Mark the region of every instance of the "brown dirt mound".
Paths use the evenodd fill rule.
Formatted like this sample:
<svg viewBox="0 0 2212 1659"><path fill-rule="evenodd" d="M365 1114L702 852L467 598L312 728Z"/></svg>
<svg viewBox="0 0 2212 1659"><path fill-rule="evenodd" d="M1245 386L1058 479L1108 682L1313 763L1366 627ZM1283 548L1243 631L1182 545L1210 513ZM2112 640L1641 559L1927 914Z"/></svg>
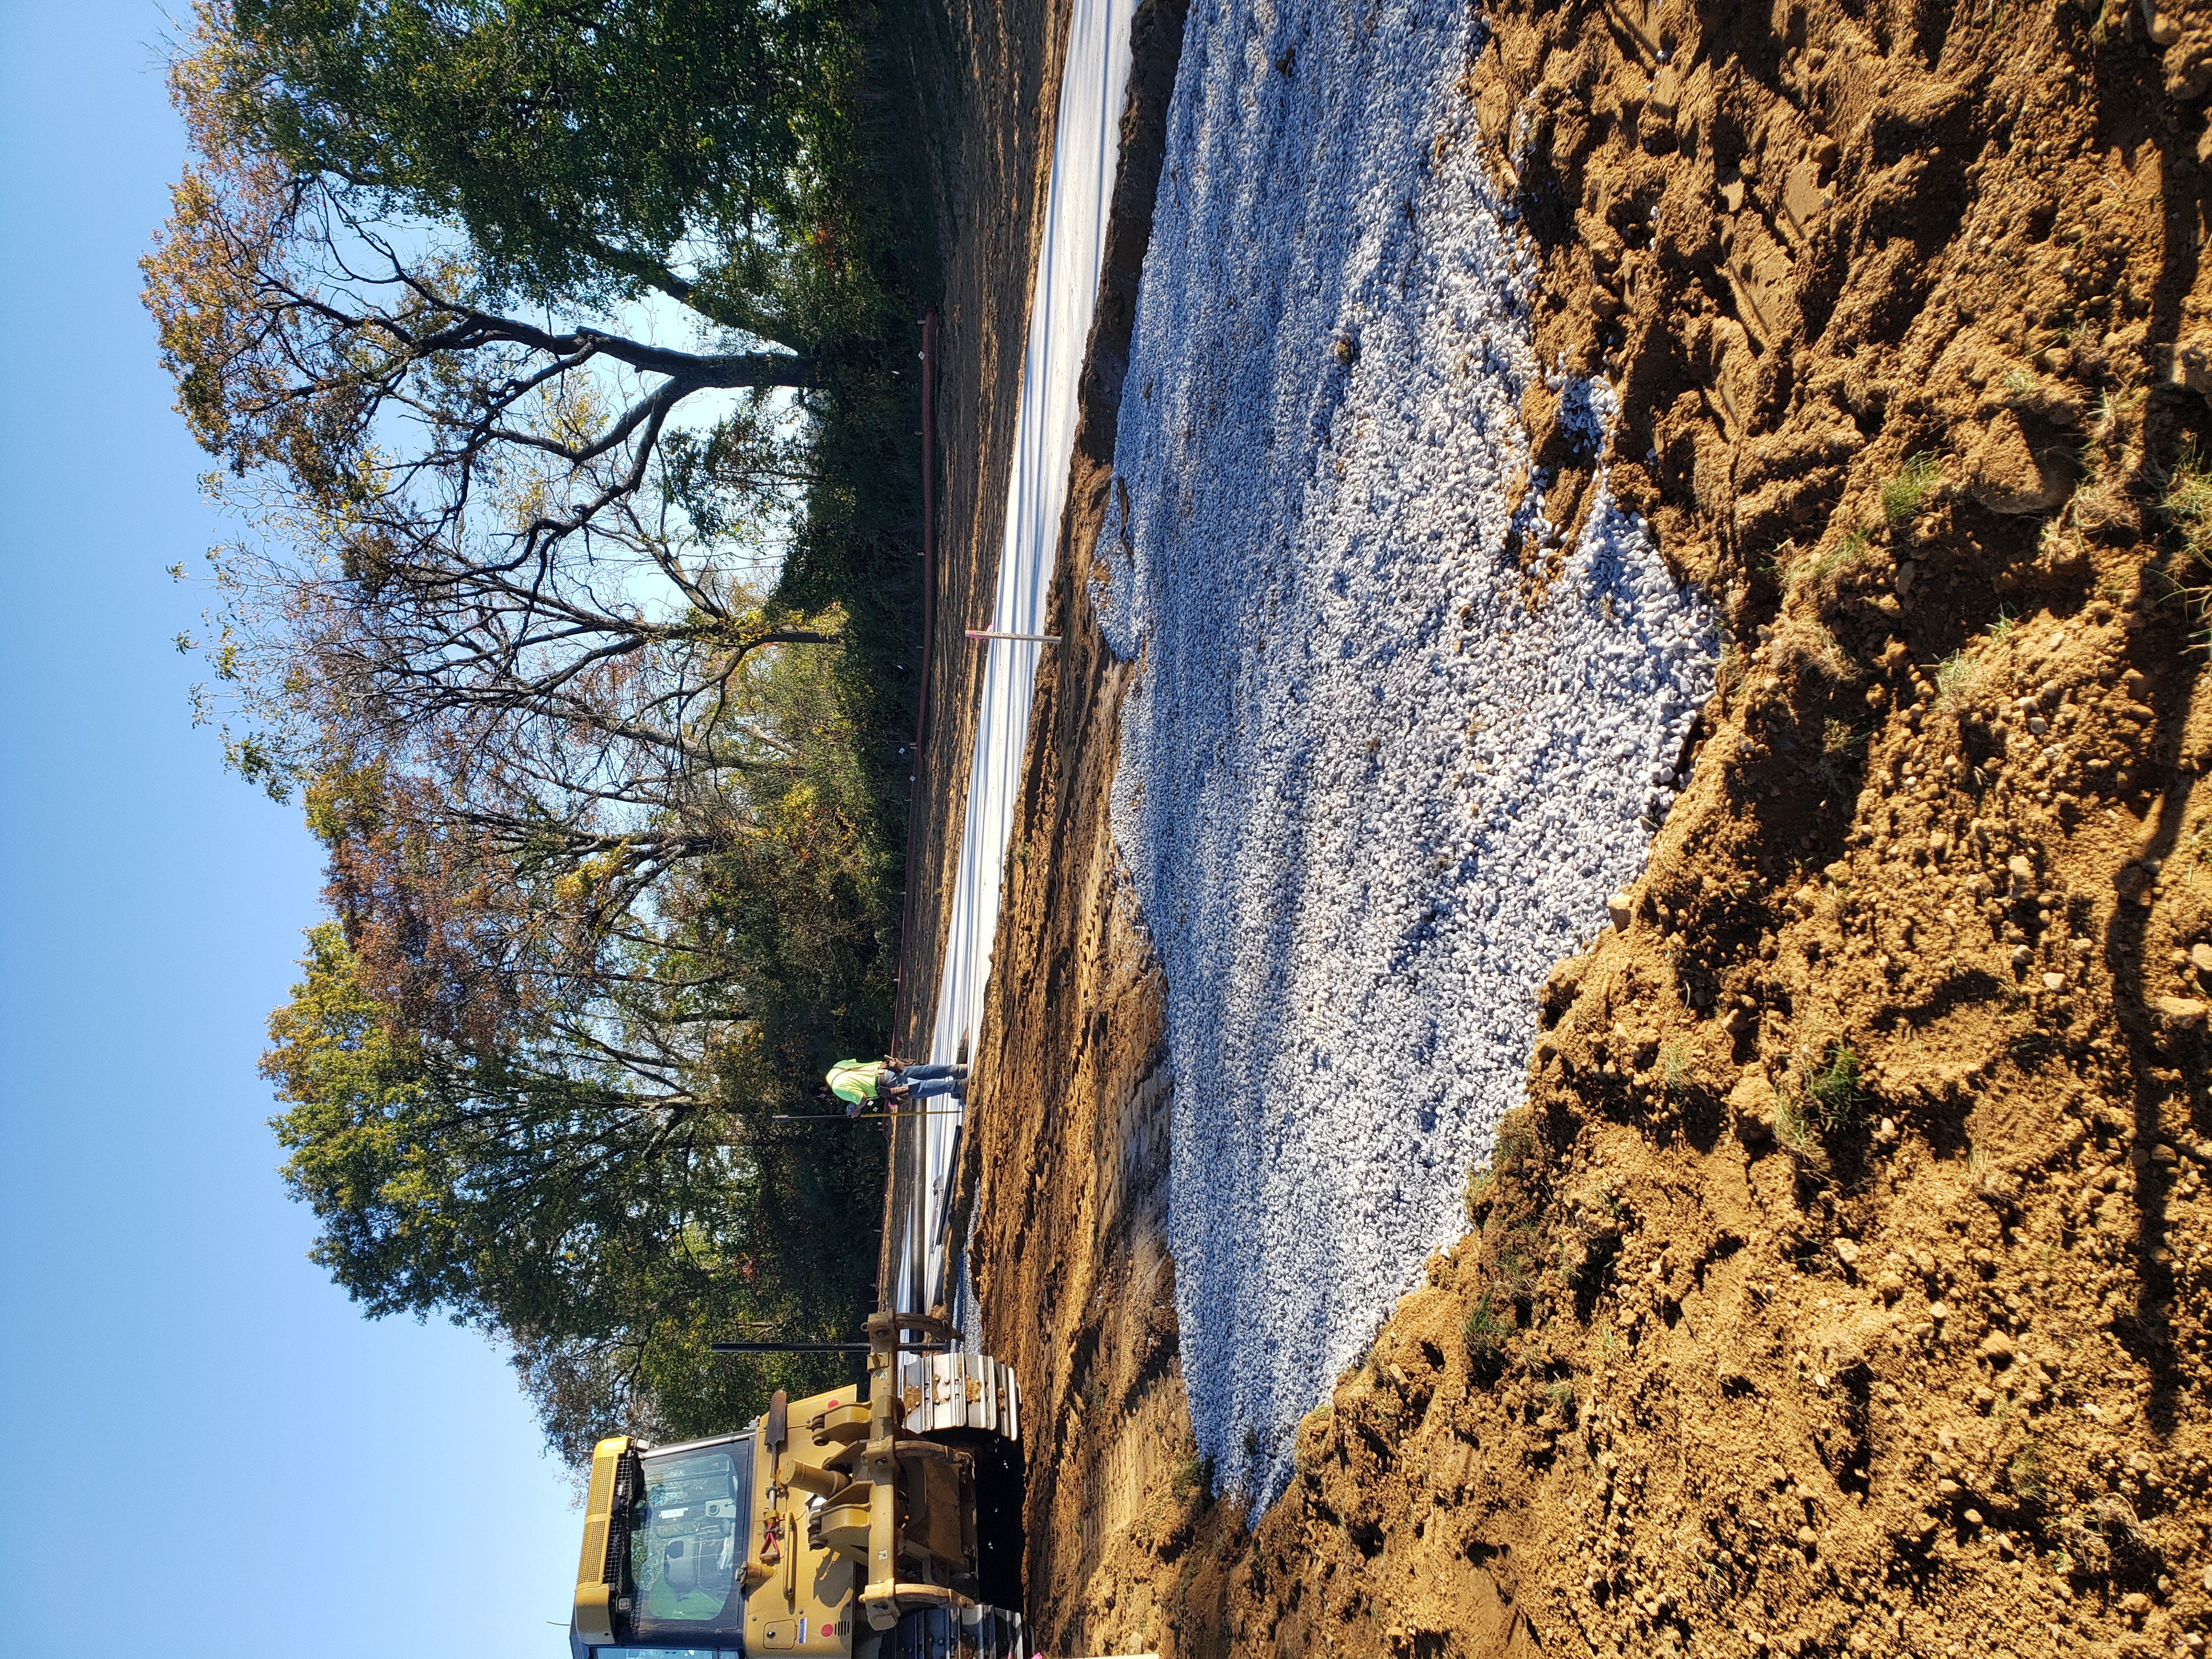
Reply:
<svg viewBox="0 0 2212 1659"><path fill-rule="evenodd" d="M1082 601L1082 487L1054 612L1071 645L1046 665L1000 939L967 1177L984 1203L975 1261L994 1349L1017 1361L1032 1399L1030 1598L1045 1650L1364 1654L2200 1651L2212 1617L2212 1441L2205 1415L2212 799L2193 794L2212 744L2197 629L2212 487L2194 459L2212 416L2212 295L2198 270L2212 15L2112 7L1500 5L1463 85L1489 135L1525 134L1516 187L1546 270L1538 346L1624 388L1616 493L1651 516L1676 570L1719 597L1732 637L1687 793L1608 932L1542 988L1529 1098L1469 1195L1471 1228L1300 1433L1297 1481L1257 1524L1206 1498L1181 1407L1157 1189L1164 1158L1158 980L1126 915L1105 818L1120 685ZM1589 494L1540 391L1526 412L1564 502Z"/></svg>

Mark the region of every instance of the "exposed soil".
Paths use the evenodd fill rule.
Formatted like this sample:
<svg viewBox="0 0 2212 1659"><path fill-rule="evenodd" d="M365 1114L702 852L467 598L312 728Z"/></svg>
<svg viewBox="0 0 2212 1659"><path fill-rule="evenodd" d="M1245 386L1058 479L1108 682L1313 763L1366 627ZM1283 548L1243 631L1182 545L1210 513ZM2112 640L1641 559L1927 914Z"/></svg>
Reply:
<svg viewBox="0 0 2212 1659"><path fill-rule="evenodd" d="M1011 860L963 1176L981 1218L973 1261L992 1351L1017 1364L1030 1400L1030 1611L1048 1653L1282 1654L2199 1652L2212 1622L2212 1425L2207 1417L2212 802L2192 793L2212 750L2183 460L2212 423L2212 291L2198 268L2212 15L2067 6L1645 8L1501 3L1466 82L1543 259L1542 354L1609 370L1625 407L1612 487L1652 518L1674 569L1719 599L1732 637L1690 781L1613 927L1541 988L1528 1098L1469 1193L1470 1229L1301 1430L1297 1481L1264 1516L1212 1498L1189 1446L1161 1218L1166 1156L1160 983L1115 865L1107 802L1125 671L1098 639L1083 585L1109 479L1113 318L1104 305L1063 555ZM1526 411L1561 503L1588 493L1540 391Z"/></svg>

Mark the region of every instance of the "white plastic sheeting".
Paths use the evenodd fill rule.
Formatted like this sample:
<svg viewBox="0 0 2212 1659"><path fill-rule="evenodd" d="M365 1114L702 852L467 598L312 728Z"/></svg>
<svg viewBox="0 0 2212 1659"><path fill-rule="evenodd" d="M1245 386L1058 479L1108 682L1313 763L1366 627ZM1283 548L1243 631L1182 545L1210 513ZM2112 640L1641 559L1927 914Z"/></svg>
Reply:
<svg viewBox="0 0 2212 1659"><path fill-rule="evenodd" d="M1527 313L1534 271L1486 171L1473 112L1455 85L1480 42L1464 0L1270 5L1199 0L1188 20L1121 411L1115 468L1128 504L1101 536L1114 575L1097 600L1110 640L1140 665L1124 707L1115 828L1166 973L1173 1092L1170 1218L1184 1370L1199 1443L1229 1486L1269 1502L1289 1479L1296 1428L1462 1222L1462 1179L1522 1090L1534 1024L1531 988L1602 922L1604 898L1640 870L1692 716L1711 690L1711 625L1696 597L1673 584L1644 525L1597 495L1577 545L1559 547L1519 413L1522 392L1544 380ZM1609 386L1554 371L1550 378L1588 443L1603 445L1618 405ZM1542 550L1549 580L1530 584L1515 550Z"/></svg>
<svg viewBox="0 0 2212 1659"><path fill-rule="evenodd" d="M1118 167L1121 120L1126 100L1134 0L1076 0L1071 17L1040 253L1032 298L992 630L1010 633L1042 633L1072 461L1079 382L1096 301L1104 234ZM965 1042L973 1052L998 916L1012 813L1019 784L1040 644L991 642L985 677L929 1058L949 1062ZM923 1308L945 1266L945 1206L957 1128L963 1117L925 1118L921 1227L903 1227L896 1281L904 1308Z"/></svg>

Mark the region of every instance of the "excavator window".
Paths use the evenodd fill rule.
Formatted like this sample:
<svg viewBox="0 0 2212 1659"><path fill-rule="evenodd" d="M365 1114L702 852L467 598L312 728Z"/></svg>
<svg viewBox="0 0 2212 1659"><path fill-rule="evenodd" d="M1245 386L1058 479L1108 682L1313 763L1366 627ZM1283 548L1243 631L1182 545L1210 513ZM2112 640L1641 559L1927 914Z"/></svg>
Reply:
<svg viewBox="0 0 2212 1659"><path fill-rule="evenodd" d="M635 1516L630 1536L633 1599L627 1632L631 1643L689 1638L736 1637L743 1631L743 1595L738 1581L744 1560L744 1522L750 1481L750 1446L743 1439L706 1448L681 1449L643 1455L644 1494Z"/></svg>

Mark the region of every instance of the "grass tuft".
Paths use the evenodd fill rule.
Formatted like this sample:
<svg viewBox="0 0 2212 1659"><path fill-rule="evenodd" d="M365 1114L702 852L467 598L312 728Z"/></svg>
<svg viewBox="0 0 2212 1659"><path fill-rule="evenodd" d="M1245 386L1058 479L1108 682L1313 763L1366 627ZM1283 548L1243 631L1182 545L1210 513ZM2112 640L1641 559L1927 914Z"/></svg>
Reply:
<svg viewBox="0 0 2212 1659"><path fill-rule="evenodd" d="M1177 1461L1172 1473L1172 1492L1178 1501L1187 1501L1194 1494L1203 1497L1211 1493L1213 1482L1213 1466L1211 1459L1194 1451Z"/></svg>
<svg viewBox="0 0 2212 1659"><path fill-rule="evenodd" d="M1496 1263L1497 1278L1510 1300L1516 1303L1528 1301L1534 1297L1537 1287L1537 1274L1519 1251L1509 1249L1500 1252Z"/></svg>
<svg viewBox="0 0 2212 1659"><path fill-rule="evenodd" d="M1463 1323L1462 1333L1471 1367L1478 1375L1493 1374L1504 1358L1512 1328L1510 1321L1499 1311L1487 1291L1478 1298Z"/></svg>
<svg viewBox="0 0 2212 1659"><path fill-rule="evenodd" d="M1983 666L1962 650L1953 653L1936 665L1934 679L1937 703L1941 705L1965 701L1978 686Z"/></svg>
<svg viewBox="0 0 2212 1659"><path fill-rule="evenodd" d="M1494 1173L1490 1168L1477 1164L1469 1167L1463 1192L1463 1199L1467 1218L1470 1225L1475 1224L1478 1211L1489 1200L1494 1183Z"/></svg>
<svg viewBox="0 0 2212 1659"><path fill-rule="evenodd" d="M2208 467L2193 441L2185 447L2163 480L2157 507L2181 537L2185 550L2197 560L2212 565L2212 467Z"/></svg>
<svg viewBox="0 0 2212 1659"><path fill-rule="evenodd" d="M1846 1132L1856 1127L1865 1094L1861 1084L1863 1062L1852 1049L1842 1042L1830 1043L1822 1066L1804 1077L1804 1093L1810 1112L1817 1118L1821 1129L1829 1133Z"/></svg>
<svg viewBox="0 0 2212 1659"><path fill-rule="evenodd" d="M1778 1091L1773 1126L1776 1138L1784 1149L1801 1159L1818 1164L1824 1156L1815 1128L1804 1103L1794 1090Z"/></svg>
<svg viewBox="0 0 2212 1659"><path fill-rule="evenodd" d="M1563 1423L1574 1423L1577 1406L1577 1391L1571 1379L1561 1378L1553 1381L1546 1387L1545 1395L1550 1408Z"/></svg>
<svg viewBox="0 0 2212 1659"><path fill-rule="evenodd" d="M1940 464L1933 454L1923 451L1907 459L1899 473L1881 485L1880 497L1885 520L1893 529L1917 515L1942 476Z"/></svg>
<svg viewBox="0 0 2212 1659"><path fill-rule="evenodd" d="M1841 571L1866 552L1870 544L1869 536L1864 529L1856 529L1817 557L1811 566L1811 579L1815 585L1828 583Z"/></svg>

